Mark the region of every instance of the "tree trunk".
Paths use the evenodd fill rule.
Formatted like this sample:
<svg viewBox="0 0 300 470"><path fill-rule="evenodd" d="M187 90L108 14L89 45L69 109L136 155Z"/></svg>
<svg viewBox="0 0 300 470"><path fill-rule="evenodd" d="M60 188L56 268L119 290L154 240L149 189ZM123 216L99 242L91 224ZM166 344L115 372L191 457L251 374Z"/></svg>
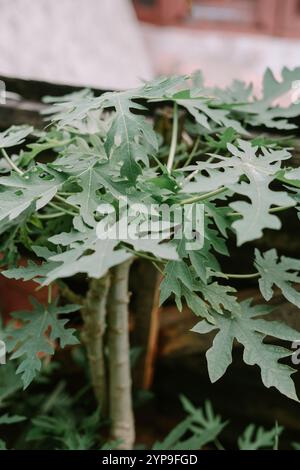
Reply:
<svg viewBox="0 0 300 470"><path fill-rule="evenodd" d="M110 379L109 388L110 413L111 427L111 438L119 443L118 449L132 449L134 444L135 436L134 420L132 404L131 379L130 358L128 305L129 301L128 287L128 283L131 261L128 261L111 269L112 280L108 305L108 334L109 356L109 375Z"/></svg>
<svg viewBox="0 0 300 470"><path fill-rule="evenodd" d="M106 371L104 353L104 335L106 328L106 306L110 283L110 277L109 274L99 279L91 279L89 285L87 296L81 311L84 324L82 335L82 339L86 346L90 369L92 382L96 398L100 405L102 413L105 415L107 410L107 398L108 400Z"/></svg>
<svg viewBox="0 0 300 470"><path fill-rule="evenodd" d="M159 319L160 312L159 301L159 291L160 277L155 267L146 260L140 259L135 264L133 268L131 278L133 294L133 301L131 304L131 314L133 314L133 330L131 336L131 343L133 347L141 348L141 352L133 371L133 383L136 388L148 390L152 384L153 375L158 343Z"/></svg>

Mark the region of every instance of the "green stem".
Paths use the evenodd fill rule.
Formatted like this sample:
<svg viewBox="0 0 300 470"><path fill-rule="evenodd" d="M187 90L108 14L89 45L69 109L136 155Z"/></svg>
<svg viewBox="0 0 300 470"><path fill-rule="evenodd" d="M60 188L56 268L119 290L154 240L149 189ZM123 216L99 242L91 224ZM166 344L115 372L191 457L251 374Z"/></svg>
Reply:
<svg viewBox="0 0 300 470"><path fill-rule="evenodd" d="M125 249L137 257L145 259L152 262L156 269L163 275L164 275L164 273L160 268L157 263L159 262L160 263L165 264L165 261L159 258L156 258L144 253L138 252L132 249L127 246L124 246Z"/></svg>
<svg viewBox="0 0 300 470"><path fill-rule="evenodd" d="M169 155L169 145L168 147L168 151L164 151L164 148L162 149L160 155L159 155L161 159L167 158ZM179 142L176 148L177 153L178 152L183 151L186 149L186 144L181 144Z"/></svg>
<svg viewBox="0 0 300 470"><path fill-rule="evenodd" d="M55 218L64 216L65 214L65 212L59 211L61 212L57 212L50 214L40 214L36 213L36 217L40 219L46 220Z"/></svg>
<svg viewBox="0 0 300 470"><path fill-rule="evenodd" d="M272 208L268 211L271 213L275 213L284 211L292 208L296 206L283 206L279 207Z"/></svg>
<svg viewBox="0 0 300 470"><path fill-rule="evenodd" d="M75 139L76 138L71 138L73 139L69 139L60 141L50 141L49 143L49 147L51 144L51 147L65 147L67 145L71 144Z"/></svg>
<svg viewBox="0 0 300 470"><path fill-rule="evenodd" d="M174 162L173 169L173 170L177 169L181 162L187 158L189 156L185 153L181 154L178 155L178 146L177 149L176 154L177 152L176 161Z"/></svg>
<svg viewBox="0 0 300 470"><path fill-rule="evenodd" d="M154 266L159 272L162 276L164 276L164 272L155 261L152 261L152 263Z"/></svg>
<svg viewBox="0 0 300 470"><path fill-rule="evenodd" d="M214 442L218 450L225 450L224 446L222 445L218 438L216 438Z"/></svg>
<svg viewBox="0 0 300 470"><path fill-rule="evenodd" d="M77 210L78 210L78 207L75 205L69 202L62 197L57 194L55 195L55 199L56 199L67 205L68 205L73 208Z"/></svg>
<svg viewBox="0 0 300 470"><path fill-rule="evenodd" d="M147 260L155 262L159 261L159 262L163 263L163 260L159 258L151 257L153 256L140 252L136 251L132 249L127 246L125 246L125 249L135 255L135 256L143 258Z"/></svg>
<svg viewBox="0 0 300 470"><path fill-rule="evenodd" d="M288 179L283 176L278 175L277 174L276 179L281 182L289 185L290 186L298 188L300 187L300 183L298 178L298 180L292 180Z"/></svg>
<svg viewBox="0 0 300 470"><path fill-rule="evenodd" d="M225 277L229 279L255 279L259 277L260 277L260 273L256 272L258 273L246 274L234 274L222 273L222 277Z"/></svg>
<svg viewBox="0 0 300 470"><path fill-rule="evenodd" d="M279 207L271 208L269 211L269 213L276 213L284 211L292 208L296 206L283 206ZM232 217L238 217L242 216L242 214L238 212L232 212L227 214L229 215L227 216Z"/></svg>
<svg viewBox="0 0 300 470"><path fill-rule="evenodd" d="M80 295L76 293L71 289L69 287L66 283L61 280L57 281L58 286L59 285L61 297L65 298L69 302L74 304L83 305L85 299Z"/></svg>
<svg viewBox="0 0 300 470"><path fill-rule="evenodd" d="M67 197L71 196L75 194L79 194L75 192L64 192L60 191L59 190L58 195L63 197Z"/></svg>
<svg viewBox="0 0 300 470"><path fill-rule="evenodd" d="M184 165L184 166L188 166L195 156L198 149L199 143L200 143L200 139L199 136L196 140L193 148Z"/></svg>
<svg viewBox="0 0 300 470"><path fill-rule="evenodd" d="M66 386L66 382L61 380L47 399L42 405L41 410L41 415L47 415L55 405L57 403L59 395L63 392Z"/></svg>
<svg viewBox="0 0 300 470"><path fill-rule="evenodd" d="M137 257L145 259L152 262L152 263L155 267L160 273L160 274L164 275L164 274L163 270L159 267L158 262L164 265L167 264L165 263L167 262L160 258L151 257L151 256L144 253L138 252L129 248L126 246L125 248Z"/></svg>
<svg viewBox="0 0 300 470"><path fill-rule="evenodd" d="M173 118L173 123L172 136L169 155L167 165L167 169L169 173L171 172L173 165L176 152L177 143L178 135L178 106L176 102L174 103Z"/></svg>
<svg viewBox="0 0 300 470"><path fill-rule="evenodd" d="M228 190L228 188L224 187L222 187L216 190L202 195L189 198L184 200L180 202L180 205L190 204L196 202L203 201L217 195L222 193Z"/></svg>
<svg viewBox="0 0 300 470"><path fill-rule="evenodd" d="M3 156L11 167L13 169L21 176L25 175L24 174L24 172L17 167L17 166L11 159L4 148L1 148L1 152Z"/></svg>
<svg viewBox="0 0 300 470"><path fill-rule="evenodd" d="M58 210L59 210L59 212L63 211L66 214L68 214L72 216L77 216L78 214L61 207L62 206L59 206L52 202L50 202L49 205L50 206Z"/></svg>
<svg viewBox="0 0 300 470"><path fill-rule="evenodd" d="M48 289L48 304L51 304L52 300L52 284L49 284Z"/></svg>

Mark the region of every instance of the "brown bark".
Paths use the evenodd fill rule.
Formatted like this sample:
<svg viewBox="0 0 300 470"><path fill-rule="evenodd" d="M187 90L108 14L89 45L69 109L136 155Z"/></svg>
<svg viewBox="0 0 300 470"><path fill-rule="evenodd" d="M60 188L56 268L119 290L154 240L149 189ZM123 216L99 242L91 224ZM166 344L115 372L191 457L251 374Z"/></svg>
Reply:
<svg viewBox="0 0 300 470"><path fill-rule="evenodd" d="M106 306L110 283L110 277L109 274L99 279L91 279L89 285L89 289L81 311L84 324L82 334L82 338L87 350L92 382L96 398L100 405L103 414L106 414L107 406L107 386L106 369L104 353L104 335L106 328Z"/></svg>
<svg viewBox="0 0 300 470"><path fill-rule="evenodd" d="M128 288L128 283L131 260L111 269L112 280L108 304L108 335L109 357L109 393L110 409L111 431L111 438L118 443L118 449L132 449L135 439L134 417L133 414L131 384L130 354L129 335L129 324L128 305L129 301Z"/></svg>

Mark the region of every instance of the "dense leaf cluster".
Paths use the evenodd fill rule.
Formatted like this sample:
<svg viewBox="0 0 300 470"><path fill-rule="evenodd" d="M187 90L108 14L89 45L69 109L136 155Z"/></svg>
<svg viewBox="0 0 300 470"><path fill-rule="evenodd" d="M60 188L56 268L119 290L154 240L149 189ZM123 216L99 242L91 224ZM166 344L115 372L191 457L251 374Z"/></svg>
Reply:
<svg viewBox="0 0 300 470"><path fill-rule="evenodd" d="M0 134L0 148L3 158L0 162L0 227L3 274L9 278L33 280L43 285L81 273L93 278L100 278L112 267L134 256L144 257L155 264L164 276L161 287L161 303L173 295L180 310L184 301L201 320L193 329L202 335L218 329L211 349L206 353L211 381L216 381L224 374L232 359L232 347L235 339L243 345L245 363L260 366L263 383L268 387L273 386L291 398L298 399L291 376L294 370L278 361L292 352L275 344L264 343L267 336L287 341L299 340L299 333L286 325L262 319L271 309L251 304L250 300L240 303L230 281L234 275L223 273L221 259L229 255L228 240L234 240L237 246L260 239L266 229L278 230L282 227L279 213L283 210L298 210L300 200L300 170L293 168L291 138L266 136L265 130L293 132L297 129L295 118L300 115L300 103L282 107L277 102L291 90L293 81L300 79L300 69L284 69L278 82L269 69L264 76L262 95L258 98L253 96L252 88L240 82L225 90L206 88L200 73L189 77L162 78L145 84L138 89L95 96L87 90L58 99L48 98L45 114L50 123L42 133L26 127L12 128ZM200 201L205 207L205 227L202 243L198 250L188 250L183 240L177 240L169 225L169 238L148 240L140 234L136 239L100 240L96 233L96 224L103 219L111 229L122 222L122 212L112 225L109 218L96 210L102 202L117 206L122 199L132 206L142 204L151 212L153 205L162 204L181 207ZM74 307L62 309L51 302L48 307L35 306L35 314L14 315L22 324L19 329L10 328L6 334L14 357L22 359L19 368L27 387L40 367L40 353L52 354L51 342L59 340L62 346L75 343L72 330L65 330L65 320L59 320L59 315ZM264 253L253 252L253 270L248 276L257 279L263 298L270 301L275 285L289 301L300 307L300 295L294 285L299 282L300 261L279 255L272 249ZM24 248L31 259L25 267L17 265ZM149 110L154 104L156 109L153 117ZM140 213L139 226L145 221ZM24 144L25 138L30 138L32 143Z"/></svg>

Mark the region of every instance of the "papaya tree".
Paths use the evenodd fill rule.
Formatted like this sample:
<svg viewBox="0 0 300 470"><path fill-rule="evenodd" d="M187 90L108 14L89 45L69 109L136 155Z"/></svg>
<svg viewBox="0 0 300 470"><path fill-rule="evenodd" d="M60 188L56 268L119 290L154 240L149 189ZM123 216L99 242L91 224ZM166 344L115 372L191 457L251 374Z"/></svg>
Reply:
<svg viewBox="0 0 300 470"><path fill-rule="evenodd" d="M299 280L300 260L288 257L272 248L262 253L254 244L264 236L265 230L281 230L283 211L299 218L300 186L300 169L294 164L292 135L297 131L300 104L296 102L286 107L279 105L280 99L292 90L294 81L300 79L300 68L294 70L284 69L278 81L269 69L264 75L262 94L255 98L251 86L236 81L226 90L206 87L200 73L187 76L157 79L133 90L105 93L97 97L88 90L58 98L46 97L44 114L47 124L42 132L26 126L12 127L0 134L1 167L0 186L1 273L9 279L35 280L38 288L48 286L48 305L43 305L32 299L33 311L12 313L12 319L18 319L18 329L12 320L5 329L4 337L11 360L16 360L26 389L41 369L43 357L54 354L58 344L62 347L78 343L78 333L67 325L73 311L80 310L83 322L80 337L86 348L94 391L102 413L110 419L111 436L120 448L131 449L135 439L131 386L128 293L129 269L137 257L153 263L161 276L160 303L173 298L180 311L185 303L199 319L193 330L197 334L216 333L211 347L206 354L210 380L215 383L223 375L232 361L232 350L235 340L243 346L245 363L260 367L262 381L266 387L274 387L291 399L299 400L291 376L295 371L292 366L278 361L292 355L293 350L277 345L277 340L293 342L300 338L300 334L287 324L267 318L272 309L268 304L276 287L288 301L300 308ZM233 284L236 279L250 279L256 282L266 302L258 304L249 299L240 302ZM240 250L242 272L224 272L222 265L234 245ZM88 286L83 293L71 287L74 276L80 276ZM58 285L61 296L69 301L67 305L51 292ZM249 273L242 268L250 263L253 267ZM269 336L274 338L273 344L264 340ZM26 266L18 261L25 256ZM247 243L247 255L242 253Z"/></svg>

